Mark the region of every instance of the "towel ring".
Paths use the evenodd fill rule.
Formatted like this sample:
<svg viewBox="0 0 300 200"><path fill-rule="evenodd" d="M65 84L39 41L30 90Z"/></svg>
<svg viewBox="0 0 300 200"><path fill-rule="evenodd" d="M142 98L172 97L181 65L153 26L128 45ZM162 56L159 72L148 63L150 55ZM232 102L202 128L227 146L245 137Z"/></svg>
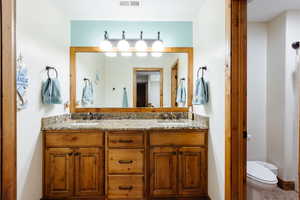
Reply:
<svg viewBox="0 0 300 200"><path fill-rule="evenodd" d="M55 67L47 66L46 65L47 75L49 79L50 77L49 71L52 70L54 70L56 74L56 78L58 78L58 72L56 68Z"/></svg>
<svg viewBox="0 0 300 200"><path fill-rule="evenodd" d="M201 69L202 71L201 70L202 73L201 77L205 76L204 75L204 71L208 70L207 69L207 66L202 66L204 67L199 67L197 73L197 78L199 78L199 73Z"/></svg>

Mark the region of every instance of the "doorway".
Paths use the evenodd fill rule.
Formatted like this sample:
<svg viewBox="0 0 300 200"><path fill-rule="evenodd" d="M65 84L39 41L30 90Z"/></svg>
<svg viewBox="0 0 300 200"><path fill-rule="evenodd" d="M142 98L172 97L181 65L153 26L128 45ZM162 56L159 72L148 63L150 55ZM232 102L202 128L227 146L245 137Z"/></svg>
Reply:
<svg viewBox="0 0 300 200"><path fill-rule="evenodd" d="M133 103L134 107L163 107L163 68L134 68L133 71Z"/></svg>

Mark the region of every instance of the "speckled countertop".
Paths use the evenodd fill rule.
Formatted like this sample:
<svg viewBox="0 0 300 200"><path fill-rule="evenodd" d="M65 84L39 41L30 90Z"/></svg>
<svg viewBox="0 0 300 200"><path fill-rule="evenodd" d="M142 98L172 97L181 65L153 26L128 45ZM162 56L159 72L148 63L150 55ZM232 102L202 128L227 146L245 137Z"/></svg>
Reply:
<svg viewBox="0 0 300 200"><path fill-rule="evenodd" d="M203 121L199 120L195 121L195 120L182 119L178 120L170 120L148 119L135 119L107 120L76 120L68 119L68 120L52 123L47 124L43 125L42 130L77 130L92 129L116 131L117 130L147 130L164 129L168 130L177 129L201 129L205 130L208 129L208 124L204 119Z"/></svg>

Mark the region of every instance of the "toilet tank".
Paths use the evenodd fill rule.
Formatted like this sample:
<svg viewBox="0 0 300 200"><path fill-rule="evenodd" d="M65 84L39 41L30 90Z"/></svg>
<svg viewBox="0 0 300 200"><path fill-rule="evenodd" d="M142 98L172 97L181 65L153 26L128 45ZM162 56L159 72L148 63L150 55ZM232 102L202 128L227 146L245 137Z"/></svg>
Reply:
<svg viewBox="0 0 300 200"><path fill-rule="evenodd" d="M255 161L259 164L262 165L270 170L277 176L278 176L278 167L277 167L274 165L273 164L261 161Z"/></svg>

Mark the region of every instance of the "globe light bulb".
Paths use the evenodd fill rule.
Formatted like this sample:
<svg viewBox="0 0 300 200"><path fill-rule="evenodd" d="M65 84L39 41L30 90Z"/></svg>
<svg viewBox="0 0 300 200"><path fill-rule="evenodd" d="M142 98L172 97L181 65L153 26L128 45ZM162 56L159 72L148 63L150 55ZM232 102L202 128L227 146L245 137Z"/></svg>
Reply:
<svg viewBox="0 0 300 200"><path fill-rule="evenodd" d="M101 41L100 45L100 49L103 51L110 51L114 48L113 47L110 41L108 40L105 40Z"/></svg>
<svg viewBox="0 0 300 200"><path fill-rule="evenodd" d="M152 50L156 52L162 52L164 49L165 48L163 42L161 40L157 40L153 43L152 48Z"/></svg>
<svg viewBox="0 0 300 200"><path fill-rule="evenodd" d="M148 47L146 42L143 40L138 40L135 45L135 49L138 51L146 51Z"/></svg>

